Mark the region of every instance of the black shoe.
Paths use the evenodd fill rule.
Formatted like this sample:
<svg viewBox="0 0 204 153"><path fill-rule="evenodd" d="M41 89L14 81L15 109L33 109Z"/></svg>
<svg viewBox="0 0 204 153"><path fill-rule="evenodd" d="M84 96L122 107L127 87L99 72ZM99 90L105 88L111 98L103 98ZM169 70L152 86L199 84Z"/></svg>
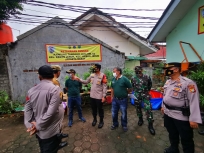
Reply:
<svg viewBox="0 0 204 153"><path fill-rule="evenodd" d="M167 148L164 150L164 153L179 153L179 149L177 148L178 149L173 149L171 146Z"/></svg>
<svg viewBox="0 0 204 153"><path fill-rule="evenodd" d="M144 118L140 117L138 122L138 126L142 126L143 124L143 119Z"/></svg>
<svg viewBox="0 0 204 153"><path fill-rule="evenodd" d="M123 131L126 132L128 131L128 128L127 127L123 127Z"/></svg>
<svg viewBox="0 0 204 153"><path fill-rule="evenodd" d="M112 125L111 128L111 130L114 130L118 128L118 126L116 126Z"/></svg>
<svg viewBox="0 0 204 153"><path fill-rule="evenodd" d="M104 122L102 121L100 121L98 127L98 128L102 128L104 124Z"/></svg>
<svg viewBox="0 0 204 153"><path fill-rule="evenodd" d="M97 122L97 120L95 118L92 123L92 126L95 126Z"/></svg>
<svg viewBox="0 0 204 153"><path fill-rule="evenodd" d="M151 134L154 135L155 135L155 131L153 127L153 123L149 123L148 128Z"/></svg>
<svg viewBox="0 0 204 153"><path fill-rule="evenodd" d="M68 137L68 134L60 133L56 135L58 136L57 137L60 139L62 139Z"/></svg>
<svg viewBox="0 0 204 153"><path fill-rule="evenodd" d="M66 142L61 142L59 145L59 149L60 149L68 145L68 143Z"/></svg>
<svg viewBox="0 0 204 153"><path fill-rule="evenodd" d="M198 133L201 135L204 135L204 131L199 131L198 129Z"/></svg>

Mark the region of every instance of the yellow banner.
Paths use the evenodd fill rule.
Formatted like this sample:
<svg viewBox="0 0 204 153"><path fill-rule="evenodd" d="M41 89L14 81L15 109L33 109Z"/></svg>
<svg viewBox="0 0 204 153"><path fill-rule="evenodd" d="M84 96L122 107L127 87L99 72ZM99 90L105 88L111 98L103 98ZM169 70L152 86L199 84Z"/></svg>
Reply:
<svg viewBox="0 0 204 153"><path fill-rule="evenodd" d="M198 34L204 34L204 6L203 6L199 8L199 12L198 21L199 19L198 24Z"/></svg>
<svg viewBox="0 0 204 153"><path fill-rule="evenodd" d="M102 60L101 49L101 45L99 44L80 45L62 45L46 44L46 49L47 61L48 63L61 62L91 62L100 61Z"/></svg>

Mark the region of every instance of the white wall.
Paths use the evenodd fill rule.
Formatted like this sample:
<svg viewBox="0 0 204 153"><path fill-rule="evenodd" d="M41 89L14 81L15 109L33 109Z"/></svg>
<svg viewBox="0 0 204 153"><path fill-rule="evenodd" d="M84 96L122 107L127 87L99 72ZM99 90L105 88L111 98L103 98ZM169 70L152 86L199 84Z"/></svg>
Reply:
<svg viewBox="0 0 204 153"><path fill-rule="evenodd" d="M137 56L140 52L140 51L139 47L134 44L123 37L107 27L84 27L83 29L79 29L93 36L106 43L112 47L120 51L125 53L125 56ZM89 25L93 26L95 24L93 23L89 23ZM118 46L118 48L115 47Z"/></svg>

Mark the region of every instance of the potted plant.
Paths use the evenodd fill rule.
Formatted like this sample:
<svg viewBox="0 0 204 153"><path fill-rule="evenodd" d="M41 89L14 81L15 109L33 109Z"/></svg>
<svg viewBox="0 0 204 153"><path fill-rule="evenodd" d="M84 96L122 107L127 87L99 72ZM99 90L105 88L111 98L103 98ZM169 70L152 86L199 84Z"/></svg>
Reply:
<svg viewBox="0 0 204 153"><path fill-rule="evenodd" d="M82 85L82 89L83 93L88 93L89 92L91 88L91 84L89 82L88 84L84 84ZM91 73L89 72L84 72L83 75L82 75L84 80L85 80L89 77Z"/></svg>
<svg viewBox="0 0 204 153"><path fill-rule="evenodd" d="M134 73L134 71L129 68L124 68L123 71L123 75L126 76L130 81L132 77L133 77Z"/></svg>
<svg viewBox="0 0 204 153"><path fill-rule="evenodd" d="M107 82L107 88L109 89L111 86L111 82L113 78L113 75L111 70L107 69L105 69L104 72L105 76L106 74Z"/></svg>
<svg viewBox="0 0 204 153"><path fill-rule="evenodd" d="M201 63L197 65L197 67L195 71L190 71L190 75L189 73L188 77L196 82L200 95L200 106L202 121L203 123L199 125L199 133L204 135L204 62L201 62Z"/></svg>

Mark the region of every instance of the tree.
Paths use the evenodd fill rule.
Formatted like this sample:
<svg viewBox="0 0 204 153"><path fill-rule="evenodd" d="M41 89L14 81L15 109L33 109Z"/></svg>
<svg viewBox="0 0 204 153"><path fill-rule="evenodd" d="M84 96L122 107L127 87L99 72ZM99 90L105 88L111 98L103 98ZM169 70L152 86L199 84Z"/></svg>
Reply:
<svg viewBox="0 0 204 153"><path fill-rule="evenodd" d="M27 1L25 0L0 0L0 23L5 22L7 20L12 16L17 17L17 15L21 14L21 12L19 12L23 10L23 6L22 3Z"/></svg>

